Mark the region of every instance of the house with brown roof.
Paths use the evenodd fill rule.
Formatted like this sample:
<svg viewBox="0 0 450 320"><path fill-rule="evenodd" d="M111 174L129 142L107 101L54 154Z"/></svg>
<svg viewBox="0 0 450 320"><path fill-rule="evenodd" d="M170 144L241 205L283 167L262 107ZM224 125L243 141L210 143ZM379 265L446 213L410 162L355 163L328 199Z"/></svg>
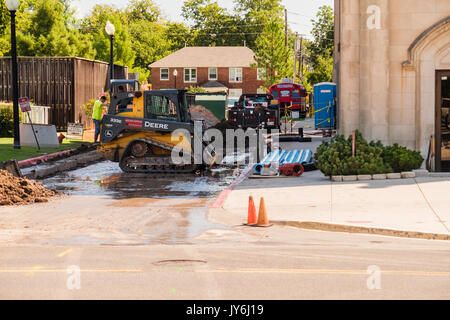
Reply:
<svg viewBox="0 0 450 320"><path fill-rule="evenodd" d="M191 87L202 87L211 92L225 92L232 97L238 97L242 94L250 94L260 92L260 88L264 83L260 77L258 70L250 66L255 63L253 51L246 47L185 47L162 59L150 65L151 71L151 80L153 89L182 89Z"/></svg>

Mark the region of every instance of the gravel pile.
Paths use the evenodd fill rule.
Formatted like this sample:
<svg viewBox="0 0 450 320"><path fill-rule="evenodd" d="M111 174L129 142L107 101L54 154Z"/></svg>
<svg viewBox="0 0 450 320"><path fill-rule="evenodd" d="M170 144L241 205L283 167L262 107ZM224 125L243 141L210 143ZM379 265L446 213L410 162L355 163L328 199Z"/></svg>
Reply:
<svg viewBox="0 0 450 320"><path fill-rule="evenodd" d="M0 206L29 204L37 202L48 202L49 197L55 196L55 192L48 190L39 183L28 179L15 177L5 170L0 170Z"/></svg>

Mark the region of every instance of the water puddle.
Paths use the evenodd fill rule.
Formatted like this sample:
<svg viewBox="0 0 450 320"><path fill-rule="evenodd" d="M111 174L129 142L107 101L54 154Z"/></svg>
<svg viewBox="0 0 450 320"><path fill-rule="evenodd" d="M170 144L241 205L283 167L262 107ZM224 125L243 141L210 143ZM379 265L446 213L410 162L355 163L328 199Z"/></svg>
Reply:
<svg viewBox="0 0 450 320"><path fill-rule="evenodd" d="M104 161L71 171L62 173L42 181L45 187L70 195L79 196L91 196L87 199L103 216L100 220L90 213L86 216L78 217L86 220L86 224L81 223L78 235L46 240L53 244L66 245L70 244L83 245L138 245L161 244L185 244L204 240L194 240L198 236L211 229L217 230L229 228L208 221L207 214L209 205L218 194L229 186L240 173L243 168L231 168L217 167L208 176L197 176L193 174L137 174L123 173L117 163ZM92 230L99 229L94 233L86 233L86 229Z"/></svg>
<svg viewBox="0 0 450 320"><path fill-rule="evenodd" d="M208 176L200 177L190 174L143 174L123 173L120 169L117 163L105 161L69 172L65 172L42 181L45 187L60 192L71 195L105 195L116 199L133 198L141 198L192 197L211 198L216 196L230 185L240 170L221 167L213 170L213 174Z"/></svg>

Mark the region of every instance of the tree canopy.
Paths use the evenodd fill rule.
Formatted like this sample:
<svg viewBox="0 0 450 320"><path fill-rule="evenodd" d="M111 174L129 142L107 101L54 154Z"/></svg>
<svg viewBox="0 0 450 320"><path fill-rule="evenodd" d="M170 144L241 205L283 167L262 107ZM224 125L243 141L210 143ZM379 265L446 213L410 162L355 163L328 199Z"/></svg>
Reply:
<svg viewBox="0 0 450 320"><path fill-rule="evenodd" d="M241 46L245 45L255 51L257 67L261 68L267 86L283 77L293 77L294 35L289 29L288 49L284 47L283 8L281 0L234 0L234 8L230 10L222 7L214 0L185 0L182 9L182 15L186 23L173 22L165 20L155 0L131 0L123 10L110 5L96 5L88 15L81 19L77 18L71 0L22 0L17 15L17 42L19 55L34 56L76 56L109 62L110 41L105 29L106 21L114 24L116 31L114 39L114 61L119 64L128 65L131 72L140 72L142 81L149 79L150 73L149 65L154 62L186 46ZM312 82L329 80L332 72L333 30L333 10L326 6L321 8L313 22L313 41L305 41L306 55L305 65L306 81ZM10 54L10 19L4 1L0 1L0 56Z"/></svg>
<svg viewBox="0 0 450 320"><path fill-rule="evenodd" d="M317 14L316 18L312 20L313 28L312 30L313 40L308 42L307 41L306 60L312 71L307 73L306 77L309 82L313 84L321 82L325 82L332 81L334 42L334 18L333 9L328 6L321 6Z"/></svg>
<svg viewBox="0 0 450 320"><path fill-rule="evenodd" d="M278 21L272 21L264 27L262 35L256 39L255 58L257 64L255 67L262 69L262 76L265 82L265 87L267 88L276 83L282 78L287 76L289 67L289 59L290 51L288 47L285 48L283 27Z"/></svg>

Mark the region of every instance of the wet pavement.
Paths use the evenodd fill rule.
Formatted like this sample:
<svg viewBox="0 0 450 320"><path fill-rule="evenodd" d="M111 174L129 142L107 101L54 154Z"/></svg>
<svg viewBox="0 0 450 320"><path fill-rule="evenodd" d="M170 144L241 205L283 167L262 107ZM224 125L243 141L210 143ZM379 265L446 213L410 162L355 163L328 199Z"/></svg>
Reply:
<svg viewBox="0 0 450 320"><path fill-rule="evenodd" d="M77 245L82 246L105 245L135 245L203 243L215 240L215 232L221 232L229 228L222 225L210 222L207 218L208 207L221 191L226 189L240 173L236 166L218 167L206 176L197 176L193 174L149 174L123 173L116 162L103 161L88 166L61 173L41 181L45 187L57 191L62 195L53 199L48 203L16 207L0 208L0 242L6 244ZM205 233L212 236L204 237Z"/></svg>
<svg viewBox="0 0 450 320"><path fill-rule="evenodd" d="M197 176L194 174L149 174L123 173L117 164L109 161L104 161L82 168L68 172L64 172L55 176L42 181L45 187L60 192L71 195L103 195L116 199L139 198L147 197L152 198L175 198L179 197L192 198L214 198L231 184L238 172L232 168L219 168L213 170L215 176Z"/></svg>

